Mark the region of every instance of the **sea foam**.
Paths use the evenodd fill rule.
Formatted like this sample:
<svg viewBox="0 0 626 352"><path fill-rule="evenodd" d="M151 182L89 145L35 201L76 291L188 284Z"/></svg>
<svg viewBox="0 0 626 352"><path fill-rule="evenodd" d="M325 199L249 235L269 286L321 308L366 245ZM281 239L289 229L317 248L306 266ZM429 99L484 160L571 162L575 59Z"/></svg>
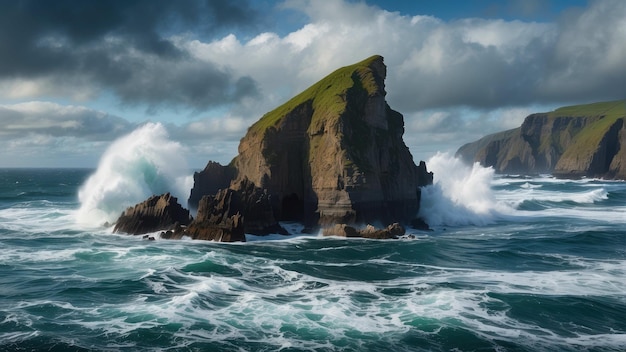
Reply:
<svg viewBox="0 0 626 352"><path fill-rule="evenodd" d="M147 123L127 135L120 138L112 143L102 156L97 169L80 188L79 195L81 206L77 213L77 219L79 223L99 226L104 223L115 221L124 209L144 200L152 195L170 192L181 201L187 200L193 181L190 171L184 157L185 153L184 148L178 143L170 140L164 126L159 123Z"/></svg>
<svg viewBox="0 0 626 352"><path fill-rule="evenodd" d="M485 225L493 222L502 213L511 213L513 209L496 200L492 187L494 172L493 168L485 168L476 163L471 166L467 165L460 160L446 153L438 153L427 161L428 168L434 173L434 184L422 188L421 202L419 216L432 226L447 225L451 226L464 225Z"/></svg>

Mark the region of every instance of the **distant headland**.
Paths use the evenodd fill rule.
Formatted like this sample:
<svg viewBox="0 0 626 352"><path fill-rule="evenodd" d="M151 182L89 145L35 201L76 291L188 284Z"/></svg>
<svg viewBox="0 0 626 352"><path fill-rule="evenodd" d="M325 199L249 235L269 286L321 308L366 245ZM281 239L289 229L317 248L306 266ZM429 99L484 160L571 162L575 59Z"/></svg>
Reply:
<svg viewBox="0 0 626 352"><path fill-rule="evenodd" d="M457 156L468 162L478 162L484 166L492 166L497 173L516 174L535 174L548 173L557 177L568 178L592 177L626 180L626 127L624 123L626 119L626 100L613 101L563 107L547 113L537 113L529 115L520 127L487 136L477 141L463 145L457 152Z"/></svg>

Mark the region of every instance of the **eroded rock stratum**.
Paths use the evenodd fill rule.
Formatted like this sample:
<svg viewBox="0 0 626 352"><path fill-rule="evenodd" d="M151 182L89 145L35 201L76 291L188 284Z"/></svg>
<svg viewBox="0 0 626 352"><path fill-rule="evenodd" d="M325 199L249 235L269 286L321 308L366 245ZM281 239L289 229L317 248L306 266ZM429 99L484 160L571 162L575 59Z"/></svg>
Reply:
<svg viewBox="0 0 626 352"><path fill-rule="evenodd" d="M597 177L615 179L626 179L626 127L624 123L626 116L626 100L563 107L548 113L530 114L520 127L487 136L477 141L463 145L456 154L469 162L478 162L485 166L492 166L498 173L521 174L551 173L559 177L573 178L582 177Z"/></svg>
<svg viewBox="0 0 626 352"><path fill-rule="evenodd" d="M220 229L219 238L241 238L239 228L236 236L225 235L219 219L243 227L244 233L260 234L281 232L278 221L299 221L310 227L327 226L337 224L357 224L378 223L386 226L393 223L408 223L416 217L420 203L420 187L432 184L433 175L427 171L425 163L421 162L417 166L402 138L404 131L404 116L387 105L385 88L386 68L382 57L377 55L350 66L338 69L276 109L266 114L250 127L240 142L237 155L228 166L210 162L204 170L195 174L189 204L192 209L204 209L199 213L204 219L196 219L188 226L205 239L211 239L207 233L198 229L204 226L216 226Z"/></svg>

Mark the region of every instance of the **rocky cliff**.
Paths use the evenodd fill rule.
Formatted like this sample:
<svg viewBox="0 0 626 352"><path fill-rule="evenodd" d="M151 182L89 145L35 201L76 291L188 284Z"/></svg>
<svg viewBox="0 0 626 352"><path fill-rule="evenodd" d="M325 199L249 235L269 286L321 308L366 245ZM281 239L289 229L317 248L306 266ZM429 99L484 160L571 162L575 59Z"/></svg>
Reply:
<svg viewBox="0 0 626 352"><path fill-rule="evenodd" d="M283 105L265 115L248 129L239 146L239 154L229 165L235 170L231 183L235 185L246 179L267 194L270 200L272 215L278 220L298 220L310 225L380 221L385 224L410 221L418 212L420 196L420 187L432 183L432 174L427 172L425 164L415 165L411 154L402 139L404 128L403 116L390 108L385 99L385 87L386 67L381 56L373 56L359 63L338 69ZM219 178L210 175L212 171L221 169L213 165L196 175L190 205L194 205L201 195L210 195L211 181ZM243 214L247 222L248 215Z"/></svg>
<svg viewBox="0 0 626 352"><path fill-rule="evenodd" d="M191 208L198 209L196 218L186 226L174 226L171 220L160 223L166 231L161 236L165 238L179 238L186 236L196 239L223 241L245 241L245 234L287 233L279 226L278 220L299 221L312 227L336 224L381 223L386 226L395 223L424 224L415 220L420 204L420 187L432 184L433 175L427 171L425 163L415 164L412 156L402 139L404 128L403 116L389 107L385 99L385 87L386 67L381 56L373 56L359 63L339 69L276 109L266 114L250 128L240 142L238 154L227 167L210 161L204 170L194 175L194 184L188 203ZM404 227L397 224L378 230L370 226L361 231L351 226L343 234L374 238L395 238L404 233ZM137 233L135 224L146 222L143 202L119 219L116 231ZM160 230L150 225L150 232Z"/></svg>
<svg viewBox="0 0 626 352"><path fill-rule="evenodd" d="M485 166L492 166L498 173L527 174L551 173L559 177L596 177L626 179L626 128L623 123L626 118L626 100L563 107L548 113L530 114L519 128L490 135L461 147L456 155L469 162L479 162Z"/></svg>
<svg viewBox="0 0 626 352"><path fill-rule="evenodd" d="M236 174L236 170L232 167L228 165L224 166L216 162L209 161L204 169L200 172L194 172L194 186L191 191L188 201L188 206L192 209L196 210L203 195L215 195L220 189L224 189L229 187Z"/></svg>

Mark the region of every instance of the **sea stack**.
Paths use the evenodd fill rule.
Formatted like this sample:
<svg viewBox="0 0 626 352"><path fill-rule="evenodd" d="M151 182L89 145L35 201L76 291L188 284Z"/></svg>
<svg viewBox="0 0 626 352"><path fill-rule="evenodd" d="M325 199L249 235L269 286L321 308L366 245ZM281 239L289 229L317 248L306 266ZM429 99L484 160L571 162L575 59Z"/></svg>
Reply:
<svg viewBox="0 0 626 352"><path fill-rule="evenodd" d="M402 139L404 128L403 116L389 107L385 99L385 87L386 67L381 56L373 56L356 64L338 69L286 103L265 115L248 129L239 146L239 155L221 170L211 162L204 171L196 174L190 206L195 207L195 200L202 189L213 189L204 180L211 181L210 172L227 176L229 168L234 170L233 186L246 179L269 194L274 215L277 220L297 220L309 225L380 222L386 225L396 222L408 222L416 216L419 206L421 187L432 183L432 174L427 172L425 163L415 164L412 155Z"/></svg>
<svg viewBox="0 0 626 352"><path fill-rule="evenodd" d="M385 99L386 67L381 56L376 55L353 65L340 68L263 117L250 127L240 142L237 156L226 166L210 161L204 170L194 175L194 184L188 203L194 209L203 208L202 215L213 214L211 226L219 225L220 217L243 227L246 234L284 233L277 221L300 221L310 228L331 226L336 224L361 225L372 223L388 226L394 223L407 224L416 218L420 203L420 187L432 184L433 177L423 161L416 165L408 148L403 141L404 123L402 114L390 108ZM188 227L196 229L207 221L196 219ZM207 211L206 204L211 204L214 208ZM229 238L221 233L219 239Z"/></svg>

